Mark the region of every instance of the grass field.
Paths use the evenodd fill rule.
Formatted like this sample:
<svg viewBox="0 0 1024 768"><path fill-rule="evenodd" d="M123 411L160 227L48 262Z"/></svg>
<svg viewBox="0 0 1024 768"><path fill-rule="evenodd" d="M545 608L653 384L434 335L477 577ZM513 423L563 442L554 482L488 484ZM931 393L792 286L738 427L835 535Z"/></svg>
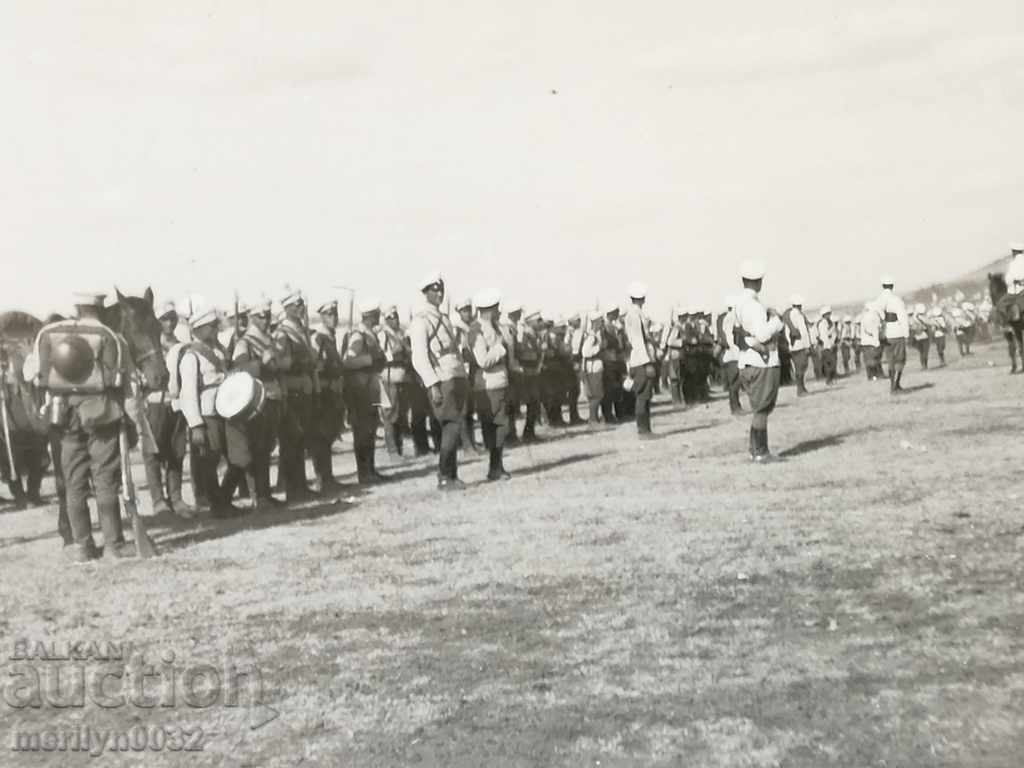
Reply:
<svg viewBox="0 0 1024 768"><path fill-rule="evenodd" d="M1002 344L940 370L920 372L912 361L903 383L915 390L900 399L857 375L801 401L787 388L770 423L770 443L787 461L761 468L745 460L748 420L731 418L723 401L681 412L658 400L653 424L664 439L640 444L629 425L608 433L547 431L545 444L509 453L510 483L482 484L487 462L465 461L461 476L473 486L462 495L439 497L431 464L423 460L390 471L404 479L339 503L185 528L152 527L164 554L157 560L67 566L62 561L53 508L0 515L0 625L5 693L1 765L378 766L955 766L1008 768L1024 764L1024 531L1020 436L1024 425L1024 377L1010 376ZM262 679L263 706L139 707L11 707L12 675L26 665L9 659L17 638L50 643L129 641L151 662L170 649L177 667L255 665ZM81 753L12 751L17 730L127 729L134 725L202 728L203 752L107 752L95 760ZM335 457L341 473L353 471L350 453ZM45 673L56 661L28 665Z"/></svg>

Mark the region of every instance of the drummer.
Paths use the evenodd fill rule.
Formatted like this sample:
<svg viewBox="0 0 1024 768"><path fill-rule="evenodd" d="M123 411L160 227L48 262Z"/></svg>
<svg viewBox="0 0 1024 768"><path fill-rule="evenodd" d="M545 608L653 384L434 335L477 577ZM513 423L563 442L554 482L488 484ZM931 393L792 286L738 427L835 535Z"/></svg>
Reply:
<svg viewBox="0 0 1024 768"><path fill-rule="evenodd" d="M228 446L224 421L216 412L216 389L224 379L226 368L222 350L217 343L218 318L215 309L196 311L189 320L193 338L180 357L178 368L181 384L178 404L188 426L190 449L195 459L197 490L196 496L208 498L212 517L231 517L242 511L231 505L229 496L218 486L217 469L221 456L227 453L229 464L240 460L239 445Z"/></svg>

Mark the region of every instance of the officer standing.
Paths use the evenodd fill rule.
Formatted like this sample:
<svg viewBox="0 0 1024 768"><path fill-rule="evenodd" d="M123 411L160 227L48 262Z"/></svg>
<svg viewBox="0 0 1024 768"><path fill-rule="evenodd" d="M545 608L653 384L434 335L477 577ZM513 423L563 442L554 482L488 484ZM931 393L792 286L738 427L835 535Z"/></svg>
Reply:
<svg viewBox="0 0 1024 768"><path fill-rule="evenodd" d="M495 290L480 292L474 302L479 315L470 328L468 341L474 359L473 392L476 412L480 418L484 445L489 453L488 481L508 480L512 478L503 466L503 448L508 426L508 412L506 399L510 366L507 341L498 322L500 314L500 296Z"/></svg>
<svg viewBox="0 0 1024 768"><path fill-rule="evenodd" d="M619 307L606 308L602 331L604 335L603 346L604 404L602 408L605 414L605 424L616 424L623 420L624 408L622 401L624 394L622 388L624 373L620 367L623 341L618 331Z"/></svg>
<svg viewBox="0 0 1024 768"><path fill-rule="evenodd" d="M750 435L750 454L755 463L767 463L773 460L768 444L767 421L776 404L780 380L779 362L776 341L784 326L778 316L768 312L759 298L765 272L764 266L760 262L748 261L741 264L740 273L743 285L743 293L737 300L738 339L740 350L741 381L749 397L753 414Z"/></svg>
<svg viewBox="0 0 1024 768"><path fill-rule="evenodd" d="M246 423L245 429L251 456L251 467L256 493L249 492L256 501L255 506L266 504L276 506L282 504L271 494L270 473L271 454L277 442L284 405L281 373L291 367L291 361L286 351L277 345L270 333L272 309L270 301L264 301L249 310L250 321L245 333L235 346L232 368L246 372L263 383L265 398L263 409Z"/></svg>
<svg viewBox="0 0 1024 768"><path fill-rule="evenodd" d="M635 397L635 414L638 433L641 439L648 439L652 437L650 403L656 379L656 369L654 364L657 358L656 348L650 337L649 327L650 323L643 308L646 302L646 286L640 283L632 283L627 290L632 304L624 319L624 327L629 348L629 374L633 382L633 393Z"/></svg>
<svg viewBox="0 0 1024 768"><path fill-rule="evenodd" d="M420 282L420 288L426 303L414 318L410 328L413 365L428 392L434 413L441 425L441 440L438 469L438 489L447 491L464 489L465 485L458 478L458 460L457 453L461 429L460 424L468 391L467 375L450 319L439 310L445 294L445 285L439 273L433 273Z"/></svg>
<svg viewBox="0 0 1024 768"><path fill-rule="evenodd" d="M456 314L451 320L456 333L464 364L467 370L468 381L473 381L473 368L475 364L469 342L469 332L474 319L473 303L471 298L465 297L456 302L454 306ZM463 449L481 453L486 451L475 443L474 398L466 397L466 412L462 422L460 438Z"/></svg>
<svg viewBox="0 0 1024 768"><path fill-rule="evenodd" d="M848 315L844 315L839 323L839 346L844 376L848 376L850 372L850 362L852 351L852 341L853 335L852 320Z"/></svg>
<svg viewBox="0 0 1024 768"><path fill-rule="evenodd" d="M313 336L313 346L316 357L316 372L320 390L314 399L314 422L311 444L312 463L316 477L313 487L314 491L328 491L339 486L333 475L333 445L340 435L344 425L345 407L343 400L343 371L337 333L339 319L337 301L331 300L319 306L317 310L321 320L321 326Z"/></svg>
<svg viewBox="0 0 1024 768"><path fill-rule="evenodd" d="M375 445L378 422L378 407L381 401L381 385L379 375L384 369L386 360L378 342L376 329L379 324L381 311L379 302L375 299L367 299L360 303L361 322L348 333L342 356L342 364L346 373L346 405L351 425L358 481L362 486L384 481L385 477L377 472L375 464Z"/></svg>
<svg viewBox="0 0 1024 768"><path fill-rule="evenodd" d="M836 348L838 340L837 328L831 317L832 311L830 306L824 306L820 312L821 317L816 325L819 353L821 357L821 366L823 378L828 386L834 385L837 371Z"/></svg>
<svg viewBox="0 0 1024 768"><path fill-rule="evenodd" d="M409 430L408 419L409 404L407 390L407 383L410 376L409 367L410 361L408 345L403 332L397 307L393 305L384 310L384 322L377 334L378 344L384 356L384 369L381 375L382 385L385 389L390 405L382 411L385 443L388 454L394 460L402 456L403 436Z"/></svg>
<svg viewBox="0 0 1024 768"><path fill-rule="evenodd" d="M895 394L904 391L901 385L902 376L906 361L906 350L909 333L909 320L906 307L902 299L894 293L894 278L885 275L882 279L882 291L877 300L884 323L884 330L888 355L890 386L890 393Z"/></svg>
<svg viewBox="0 0 1024 768"><path fill-rule="evenodd" d="M803 297L799 295L793 295L790 299L790 307L783 315L784 328L792 361L798 397L802 397L808 394L805 381L809 362L810 336L807 318L803 311Z"/></svg>
<svg viewBox="0 0 1024 768"><path fill-rule="evenodd" d="M517 421L522 400L523 378L522 368L518 365L510 370L510 385L508 393L509 427L506 444L515 445L518 441ZM513 358L518 360L519 348L519 325L522 318L523 306L515 301L508 301L506 305L505 315L499 322L505 333L506 338L511 340L511 344L514 349Z"/></svg>
<svg viewBox="0 0 1024 768"><path fill-rule="evenodd" d="M315 353L303 322L305 304L301 293L293 291L281 300L284 317L275 332L274 339L291 364L282 374L285 393L285 408L280 430L279 470L284 476L286 497L289 502L303 502L315 497L309 490L306 475L305 452L313 430L313 400L319 389L315 370L316 360Z"/></svg>

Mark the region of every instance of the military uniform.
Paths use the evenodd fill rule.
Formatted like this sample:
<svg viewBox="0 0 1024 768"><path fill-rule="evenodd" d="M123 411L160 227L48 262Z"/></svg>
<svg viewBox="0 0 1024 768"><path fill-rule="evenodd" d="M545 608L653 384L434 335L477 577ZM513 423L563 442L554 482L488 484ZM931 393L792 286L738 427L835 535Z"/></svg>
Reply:
<svg viewBox="0 0 1024 768"><path fill-rule="evenodd" d="M522 433L523 441L532 441L537 440L535 430L540 414L541 391L540 386L540 369L543 363L542 357L546 356L545 343L529 320L539 318L539 313L534 312L520 321L516 330L516 355L522 370L519 380L519 400L526 408L525 422Z"/></svg>
<svg viewBox="0 0 1024 768"><path fill-rule="evenodd" d="M542 375L542 385L547 421L552 426L567 426L562 414L569 390L569 378L572 373L570 352L565 344L564 323L558 320L545 332L547 348Z"/></svg>
<svg viewBox="0 0 1024 768"><path fill-rule="evenodd" d="M341 359L346 375L345 397L353 435L353 449L355 456L358 480L364 485L385 479L375 469L375 443L378 424L378 407L381 402L381 384L379 375L385 366L385 358L378 342L375 324L379 317L380 307L377 301L362 302L360 309L361 321L347 334Z"/></svg>
<svg viewBox="0 0 1024 768"><path fill-rule="evenodd" d="M618 308L606 312L602 332L604 337L602 346L604 401L602 407L606 424L618 423L623 420L624 408L622 404L623 392L622 386L625 372L621 364L624 342L619 333L617 320Z"/></svg>
<svg viewBox="0 0 1024 768"><path fill-rule="evenodd" d="M326 489L337 484L334 479L333 466L333 445L343 431L346 408L344 397L343 366L335 327L337 318L337 301L331 301L319 306L318 313L324 320L324 325L313 334L312 343L316 360L316 376L320 391L313 396L313 428L310 441L312 462L316 477L315 488Z"/></svg>
<svg viewBox="0 0 1024 768"><path fill-rule="evenodd" d="M737 326L735 334L740 351L741 381L750 399L751 409L753 413L750 434L750 452L753 460L760 463L772 460L768 444L767 421L776 405L780 380L779 363L776 339L784 328L779 316L770 315L760 300L757 290L764 275L764 267L756 262L745 262L741 267L740 273L745 285L743 292L737 300Z"/></svg>
<svg viewBox="0 0 1024 768"><path fill-rule="evenodd" d="M682 360L684 348L684 337L683 320L686 314L680 313L676 322L672 324L664 335L662 342L662 357L667 370L668 386L672 402L678 404L683 402L682 389Z"/></svg>
<svg viewBox="0 0 1024 768"><path fill-rule="evenodd" d="M465 486L458 478L458 460L457 455L465 400L468 395L467 373L450 319L441 312L433 300L439 303L444 294L444 285L439 275L431 275L421 283L421 290L427 298L426 304L414 318L410 328L413 365L429 395L434 414L441 426L441 443L439 452L438 487L442 490L459 490Z"/></svg>
<svg viewBox="0 0 1024 768"><path fill-rule="evenodd" d="M793 296L790 301L791 306L783 313L784 335L787 339L798 396L803 396L807 395L806 382L806 376L809 360L811 341L809 324L802 308L803 304L803 298L799 296Z"/></svg>
<svg viewBox="0 0 1024 768"><path fill-rule="evenodd" d="M884 321L884 335L889 365L890 390L893 394L902 391L901 380L906 360L907 339L909 335L909 320L905 304L892 290L894 284L891 278L885 277L882 282L883 291L876 301Z"/></svg>
<svg viewBox="0 0 1024 768"><path fill-rule="evenodd" d="M467 341L474 361L472 385L476 411L480 418L484 445L489 454L489 467L487 477L489 481L503 480L511 478L503 464L503 449L508 429L508 412L506 399L511 365L509 354L511 336L497 324L497 314L500 296L494 290L478 294L474 302L482 314L470 327Z"/></svg>
<svg viewBox="0 0 1024 768"><path fill-rule="evenodd" d="M297 317L291 316L282 320L274 334L274 340L292 364L281 373L285 397L285 408L280 430L279 470L284 476L287 500L301 501L309 498L310 494L306 476L305 453L307 448L315 445L313 417L313 400L320 393L316 369L316 355L306 330ZM297 293L291 293L282 300L283 308L301 308L303 298Z"/></svg>
<svg viewBox="0 0 1024 768"><path fill-rule="evenodd" d="M932 309L929 321L932 332L932 337L935 350L939 358L939 367L943 367L947 364L945 358L946 340L949 330L948 323L940 307L936 307Z"/></svg>
<svg viewBox="0 0 1024 768"><path fill-rule="evenodd" d="M468 380L472 382L475 364L468 340L472 318L473 305L471 299L465 298L455 303L456 314L450 317L451 322L456 334L461 356L467 371ZM480 454L485 450L476 445L475 438L475 405L473 397L466 397L465 411L460 428L460 440L462 448L466 450L473 450ZM462 316L463 311L470 316L468 320Z"/></svg>
<svg viewBox="0 0 1024 768"><path fill-rule="evenodd" d="M605 399L604 382L604 352L605 336L602 328L603 316L597 312L588 319L588 327L585 333L581 333L582 337L580 347L582 377L588 401L589 415L588 424L593 428L597 427ZM604 416L606 424L611 424L610 411L606 410Z"/></svg>
<svg viewBox="0 0 1024 768"><path fill-rule="evenodd" d="M403 331L388 324L387 319L392 317L397 320L398 315L397 308L391 306L386 313L386 320L377 333L378 344L384 356L384 368L381 374L381 382L386 392L390 405L382 411L384 426L385 445L390 456L395 457L402 455L403 435L409 430L408 420L409 404L408 386L413 373L409 370L410 360L408 343Z"/></svg>
<svg viewBox="0 0 1024 768"><path fill-rule="evenodd" d="M629 374L634 383L632 393L635 399L634 409L638 433L642 438L652 434L650 403L654 388L657 374L654 364L657 358L656 346L650 337L649 328L650 322L643 310L643 305L646 299L646 287L638 283L630 286L628 292L633 304L625 315L623 324L629 350Z"/></svg>
<svg viewBox="0 0 1024 768"><path fill-rule="evenodd" d="M735 342L735 329L736 321L735 306L736 300L730 296L727 300L727 310L719 317L719 342L723 348L721 362L723 386L729 397L730 413L736 416L744 412L740 402L740 390L741 386L739 372L740 351Z"/></svg>
<svg viewBox="0 0 1024 768"><path fill-rule="evenodd" d="M874 381L883 376L881 360L881 315L874 304L866 304L860 320L860 348L863 356L865 373L869 381Z"/></svg>
<svg viewBox="0 0 1024 768"><path fill-rule="evenodd" d="M931 326L926 315L926 307L922 304L917 304L909 318L909 329L911 340L919 355L921 370L927 370L929 361L929 355L931 343Z"/></svg>
<svg viewBox="0 0 1024 768"><path fill-rule="evenodd" d="M242 338L236 343L231 366L233 370L245 371L263 383L265 399L262 409L245 423L230 428L244 430L251 456L251 473L255 491L254 498L259 502L275 503L271 493L270 472L272 452L277 443L284 406L284 392L281 382L281 372L290 368L291 362L288 352L276 344L268 329L262 331L257 325L257 320L251 322ZM269 305L253 310L253 314L270 314Z"/></svg>
<svg viewBox="0 0 1024 768"><path fill-rule="evenodd" d="M153 452L144 440L142 453L149 491L155 514L171 511L182 516L191 517L195 511L182 498L183 470L187 440L187 425L184 417L172 402L169 394L166 390L151 392L147 395L146 413L154 439ZM161 335L161 345L165 358L181 345L177 337L165 327ZM177 313L172 303L164 306L158 319L162 322L177 322ZM168 368L177 364L177 360L166 359Z"/></svg>
<svg viewBox="0 0 1024 768"><path fill-rule="evenodd" d="M562 342L567 355L566 383L567 389L566 395L569 409L569 426L575 426L583 423L579 413L579 402L582 390L580 346L582 342L581 317L577 314L573 314L568 321L568 327Z"/></svg>
<svg viewBox="0 0 1024 768"><path fill-rule="evenodd" d="M850 362L852 354L853 336L853 332L852 321L850 317L844 315L839 326L839 346L844 376L848 376L850 372Z"/></svg>
<svg viewBox="0 0 1024 768"><path fill-rule="evenodd" d="M834 384L837 372L837 358L838 330L836 324L831 320L831 307L824 307L821 312L821 317L816 325L818 347L821 358L822 375L827 385Z"/></svg>
<svg viewBox="0 0 1024 768"><path fill-rule="evenodd" d="M47 351L44 359L40 349L52 328L82 329L87 332L105 328L98 318L105 297L97 295L78 303L81 318L45 327L36 339L35 358L40 361L39 384L48 394L52 422L60 431L60 457L67 498L67 511L72 544L64 550L70 559L80 562L96 556L87 501L91 486L96 499L99 518L104 540L104 555L121 556L128 554L123 534L118 493L120 482L120 432L125 414L124 403L129 394L131 372L127 344L111 331L106 331L116 339L116 344L104 344L97 359L81 357L76 350L62 360L57 358L59 350ZM54 394L50 371L79 363L102 373L103 389L86 394Z"/></svg>

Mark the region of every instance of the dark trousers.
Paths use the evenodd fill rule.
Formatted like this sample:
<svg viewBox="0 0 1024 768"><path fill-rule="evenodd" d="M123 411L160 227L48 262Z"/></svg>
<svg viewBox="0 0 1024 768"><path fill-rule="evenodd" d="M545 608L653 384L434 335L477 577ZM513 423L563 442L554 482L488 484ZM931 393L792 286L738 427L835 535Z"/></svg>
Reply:
<svg viewBox="0 0 1024 768"><path fill-rule="evenodd" d="M642 434L651 433L651 416L650 401L653 394L656 373L653 365L639 366L630 368L630 375L634 382L633 393L635 400L635 415L638 433Z"/></svg>
<svg viewBox="0 0 1024 768"><path fill-rule="evenodd" d="M387 394L392 406L383 410L382 415L385 443L388 454L394 456L401 455L404 435L409 431L408 418L409 408L407 390L407 385L403 382L391 382L381 384L386 387Z"/></svg>
<svg viewBox="0 0 1024 768"><path fill-rule="evenodd" d="M729 396L730 411L734 414L742 411L742 407L740 401L740 391L741 387L738 362L732 361L722 364L723 385Z"/></svg>
<svg viewBox="0 0 1024 768"><path fill-rule="evenodd" d="M375 443L378 420L377 406L373 402L375 393L376 379L364 374L351 376L346 384L345 391L346 406L353 435L353 450L355 455L357 474L360 482L371 479L375 472Z"/></svg>
<svg viewBox="0 0 1024 768"><path fill-rule="evenodd" d="M308 491L306 478L305 457L306 445L310 431L311 409L311 395L300 392L289 392L287 396L287 405L281 421L280 434L279 471L283 473L285 482L285 490L288 495L302 494Z"/></svg>
<svg viewBox="0 0 1024 768"><path fill-rule="evenodd" d="M860 347L863 355L865 372L868 379L877 378L884 376L882 368L882 354L881 347L868 345Z"/></svg>
<svg viewBox="0 0 1024 768"><path fill-rule="evenodd" d="M930 347L930 339L927 338L923 339L914 340L914 344L918 351L921 369L925 370L928 368Z"/></svg>
<svg viewBox="0 0 1024 768"><path fill-rule="evenodd" d="M901 388L901 378L905 366L907 342L905 338L888 340L886 344L887 356L889 367L889 376L892 390L897 390Z"/></svg>
<svg viewBox="0 0 1024 768"><path fill-rule="evenodd" d="M440 405L433 405L434 414L441 427L441 438L438 469L440 479L457 479L458 462L457 457L461 434L461 421L465 410L465 402L468 395L468 382L464 377L440 382L442 401Z"/></svg>
<svg viewBox="0 0 1024 768"><path fill-rule="evenodd" d="M836 377L837 371L837 361L835 348L823 348L819 351L821 362L821 373L827 384L833 383Z"/></svg>
<svg viewBox="0 0 1024 768"><path fill-rule="evenodd" d="M666 360L668 381L668 385L672 402L677 404L682 402L682 390L681 385L682 379L681 361L679 358Z"/></svg>
<svg viewBox="0 0 1024 768"><path fill-rule="evenodd" d="M847 343L842 343L840 349L844 375L848 375L850 372L851 346Z"/></svg>
<svg viewBox="0 0 1024 768"><path fill-rule="evenodd" d="M798 394L802 394L807 392L805 381L809 362L809 352L807 348L798 350L792 350L791 355L795 380Z"/></svg>
<svg viewBox="0 0 1024 768"><path fill-rule="evenodd" d="M503 462L503 449L508 433L507 389L502 388L495 390L477 390L473 394L474 407L479 417L484 445L489 453L489 476L504 471Z"/></svg>
<svg viewBox="0 0 1024 768"><path fill-rule="evenodd" d="M615 423L618 419L618 415L621 411L620 401L622 396L622 378L615 361L605 361L602 375L603 389L602 411L606 423Z"/></svg>
<svg viewBox="0 0 1024 768"><path fill-rule="evenodd" d="M407 395L409 399L411 414L411 421L410 432L417 455L424 455L431 452L431 447L428 437L432 439L434 452L439 451L441 440L441 425L433 415L428 394L420 382L416 381L407 383Z"/></svg>
<svg viewBox="0 0 1024 768"><path fill-rule="evenodd" d="M570 369L566 375L567 390L566 395L568 403L570 424L579 424L582 420L579 413L579 402L582 391L580 373L574 369Z"/></svg>
<svg viewBox="0 0 1024 768"><path fill-rule="evenodd" d="M61 460L67 497L67 511L73 542L78 545L87 545L92 541L91 524L87 503L91 480L97 503L98 513L106 547L124 541L118 496L120 481L119 423L113 423L89 430L75 429L65 431L61 438Z"/></svg>
<svg viewBox="0 0 1024 768"><path fill-rule="evenodd" d="M182 501L181 493L182 485L182 469L186 453L187 433L187 424L183 414L173 411L168 403L148 403L147 408L147 415L156 445L156 453L143 452L143 459L151 498L154 504L166 499L173 503Z"/></svg>
<svg viewBox="0 0 1024 768"><path fill-rule="evenodd" d="M941 366L946 364L945 357L946 340L944 336L934 338L934 344L935 350L939 358L940 367Z"/></svg>
<svg viewBox="0 0 1024 768"><path fill-rule="evenodd" d="M341 393L328 386L319 393L313 396L312 404L311 427L308 442L314 470L321 483L328 483L333 480L333 445L341 434L348 405L343 403ZM349 414L350 423L353 417ZM332 381L324 383L330 385Z"/></svg>
<svg viewBox="0 0 1024 768"><path fill-rule="evenodd" d="M525 373L520 379L520 400L526 407L525 421L522 433L524 438L532 438L535 434L536 425L539 418L541 407L541 399L540 378L539 374Z"/></svg>

